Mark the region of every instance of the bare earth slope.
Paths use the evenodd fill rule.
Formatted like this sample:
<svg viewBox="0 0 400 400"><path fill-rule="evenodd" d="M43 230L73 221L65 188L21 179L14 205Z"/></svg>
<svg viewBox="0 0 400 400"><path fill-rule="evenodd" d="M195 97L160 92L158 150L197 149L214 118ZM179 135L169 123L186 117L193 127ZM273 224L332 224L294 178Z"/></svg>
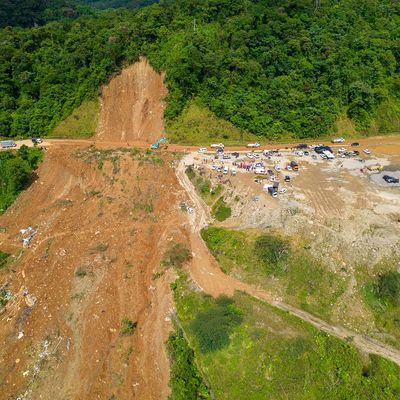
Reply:
<svg viewBox="0 0 400 400"><path fill-rule="evenodd" d="M129 153L111 152L112 160L103 160L103 153L86 149L78 150L78 159L76 149L52 149L38 170L39 180L21 195L15 204L0 220L2 229L1 248L13 252L22 247L19 232L20 228L34 227L38 232L22 256L12 264L11 271L1 270L1 283L7 283L14 296L0 317L0 398L5 399L26 393L28 399L75 399L108 399L114 396L118 399L164 399L168 396L169 364L165 349L165 343L170 328L169 315L173 307L169 284L170 277L168 273L155 280L152 275L159 269L161 258L170 240L176 235L180 235L178 211L165 204L177 204L175 190L178 185L172 168L166 163L159 165L149 161L140 161ZM137 324L132 335L121 335L121 322L125 317ZM27 305L32 295L37 299L32 306Z"/></svg>
<svg viewBox="0 0 400 400"><path fill-rule="evenodd" d="M146 59L141 57L140 61L131 66L124 69L121 74L113 78L108 85L104 87L102 92L101 111L97 135L98 140L112 142L120 141L124 144L135 141L153 141L164 134L164 124L163 120L164 108L163 98L168 94L163 82L163 76L154 71Z"/></svg>

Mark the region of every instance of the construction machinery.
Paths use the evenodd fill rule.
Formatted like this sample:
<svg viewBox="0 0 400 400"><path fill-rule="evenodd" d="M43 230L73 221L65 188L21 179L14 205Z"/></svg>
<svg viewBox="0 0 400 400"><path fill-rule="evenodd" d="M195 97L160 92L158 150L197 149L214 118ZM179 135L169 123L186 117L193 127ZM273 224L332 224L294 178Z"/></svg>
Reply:
<svg viewBox="0 0 400 400"><path fill-rule="evenodd" d="M158 149L160 147L161 143L163 143L167 142L167 138L165 137L160 137L156 142L150 145L150 149Z"/></svg>

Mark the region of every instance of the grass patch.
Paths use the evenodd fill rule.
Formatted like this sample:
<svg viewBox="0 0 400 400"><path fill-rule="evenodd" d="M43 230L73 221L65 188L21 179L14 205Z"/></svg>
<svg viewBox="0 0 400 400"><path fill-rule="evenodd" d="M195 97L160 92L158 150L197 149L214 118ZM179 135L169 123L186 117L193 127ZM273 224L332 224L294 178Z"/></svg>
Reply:
<svg viewBox="0 0 400 400"><path fill-rule="evenodd" d="M215 116L207 107L203 106L199 100L195 100L190 103L178 117L168 123L166 129L169 140L173 143L180 143L190 145L208 145L213 141L222 141L226 144L241 144L245 142L259 140L256 136L242 131L229 122Z"/></svg>
<svg viewBox="0 0 400 400"><path fill-rule="evenodd" d="M121 322L121 327L120 332L121 336L129 336L133 335L135 329L137 325L137 323L127 318L124 318Z"/></svg>
<svg viewBox="0 0 400 400"><path fill-rule="evenodd" d="M231 331L229 344L213 352L202 352L192 328L193 322L199 313L215 308L215 300L190 290L190 284L182 275L176 283L174 294L177 307L178 316L194 350L197 364L206 377L215 398L223 400L259 400L274 399L306 400L319 399L342 400L377 399L394 400L400 397L400 368L393 363L377 356L372 355L366 358L360 355L351 344L337 339L317 330L312 326L290 315L241 293L236 293L233 299L235 306L241 310L242 322Z"/></svg>
<svg viewBox="0 0 400 400"><path fill-rule="evenodd" d="M12 298L12 293L10 290L3 286L4 287L0 288L0 309L1 311Z"/></svg>
<svg viewBox="0 0 400 400"><path fill-rule="evenodd" d="M7 266L10 256L10 254L2 251L0 251L0 269L5 268Z"/></svg>
<svg viewBox="0 0 400 400"><path fill-rule="evenodd" d="M107 250L109 246L108 244L101 243L97 243L95 247L93 249L94 252L103 252L107 251Z"/></svg>
<svg viewBox="0 0 400 400"><path fill-rule="evenodd" d="M193 400L210 399L209 392L195 363L195 358L193 349L188 344L181 329L177 328L174 332L170 334L167 345L171 363L170 378L171 396L170 394L169 400Z"/></svg>
<svg viewBox="0 0 400 400"><path fill-rule="evenodd" d="M212 253L216 258L224 272L251 284L255 284L283 298L290 303L329 320L333 304L343 291L343 283L331 271L316 260L302 247L291 243L289 239L283 239L279 236L274 234L250 230L240 231L214 227L210 227L202 230L201 235Z"/></svg>
<svg viewBox="0 0 400 400"><path fill-rule="evenodd" d="M204 352L216 351L230 344L230 334L233 332L234 328L242 322L242 313L236 306L232 299L225 297L221 297L211 302L209 307L203 311L198 312L195 318L191 323L190 328L197 340L200 351Z"/></svg>
<svg viewBox="0 0 400 400"><path fill-rule="evenodd" d="M170 266L180 268L187 262L191 260L192 256L190 251L187 246L181 243L172 243L169 247L165 253L163 259L162 264L166 266Z"/></svg>
<svg viewBox="0 0 400 400"><path fill-rule="evenodd" d="M76 109L63 121L49 133L48 138L88 138L94 136L97 128L98 119L100 108L99 100L92 100L90 101L85 101Z"/></svg>
<svg viewBox="0 0 400 400"><path fill-rule="evenodd" d="M378 329L380 331L390 335L392 339L388 338L391 345L399 347L400 335L400 274L396 271L390 270L380 274L377 279L371 280L363 287L363 294L365 303L367 304L373 313L375 321L375 325Z"/></svg>
<svg viewBox="0 0 400 400"><path fill-rule="evenodd" d="M221 222L225 220L230 217L232 212L231 209L224 200L225 199L221 196L215 203L212 208L212 214L217 221Z"/></svg>

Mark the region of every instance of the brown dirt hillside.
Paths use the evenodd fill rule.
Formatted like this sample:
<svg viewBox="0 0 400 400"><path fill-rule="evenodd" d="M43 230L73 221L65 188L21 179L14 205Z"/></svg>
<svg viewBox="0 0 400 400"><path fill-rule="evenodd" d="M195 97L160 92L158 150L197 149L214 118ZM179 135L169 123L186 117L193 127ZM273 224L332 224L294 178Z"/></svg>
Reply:
<svg viewBox="0 0 400 400"><path fill-rule="evenodd" d="M50 149L38 171L38 180L18 198L16 202L0 219L0 249L18 255L8 268L0 270L0 284L12 293L13 297L0 315L0 400L13 398L61 400L74 399L164 399L168 398L169 365L164 345L171 327L168 316L173 307L169 283L172 278L172 271L165 271L160 277L152 275L162 270L160 262L166 247L173 240L186 240L180 225L180 211L175 207L180 189L167 156L146 154L137 150L111 150L68 146ZM27 249L22 250L20 229L33 226L38 232ZM121 335L121 322L125 317L137 324L131 335Z"/></svg>
<svg viewBox="0 0 400 400"><path fill-rule="evenodd" d="M100 118L97 133L97 140L128 143L135 141L153 141L164 134L164 97L168 94L164 84L164 76L157 73L144 57L140 61L122 70L122 72L111 80L108 85L103 88L102 93Z"/></svg>

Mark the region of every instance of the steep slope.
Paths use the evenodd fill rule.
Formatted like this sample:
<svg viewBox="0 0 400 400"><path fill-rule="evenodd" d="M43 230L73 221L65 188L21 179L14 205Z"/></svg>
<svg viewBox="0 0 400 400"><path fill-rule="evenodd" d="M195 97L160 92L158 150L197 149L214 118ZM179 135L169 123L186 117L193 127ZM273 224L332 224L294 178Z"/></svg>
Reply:
<svg viewBox="0 0 400 400"><path fill-rule="evenodd" d="M164 104L163 100L167 93L163 80L163 75L158 74L143 57L140 61L124 69L103 88L101 109L97 136L97 140L103 141L127 143L134 141L152 141L164 134Z"/></svg>
<svg viewBox="0 0 400 400"><path fill-rule="evenodd" d="M168 270L155 280L153 274L160 269L160 260L169 242L182 236L178 211L174 206L179 188L173 170L167 161L158 156L149 156L139 151L101 150L71 146L60 148L52 146L38 172L38 179L0 219L1 228L0 248L17 255L8 269L0 270L0 286L10 291L12 297L0 315L0 399L16 398L33 399L164 399L168 396L169 364L164 345L170 328L169 315L173 306L168 282L172 279ZM37 232L28 247L22 251L20 229L32 226ZM132 322L132 327L123 331L124 318Z"/></svg>

